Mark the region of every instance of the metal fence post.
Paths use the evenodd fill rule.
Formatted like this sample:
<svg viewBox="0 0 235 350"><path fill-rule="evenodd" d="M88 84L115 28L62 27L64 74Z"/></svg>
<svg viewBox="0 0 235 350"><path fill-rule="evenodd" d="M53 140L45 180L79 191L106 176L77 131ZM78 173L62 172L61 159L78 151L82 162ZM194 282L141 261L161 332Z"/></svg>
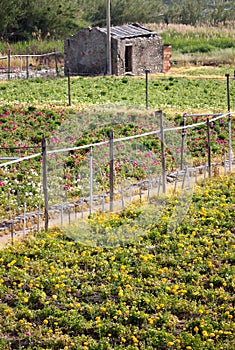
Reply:
<svg viewBox="0 0 235 350"><path fill-rule="evenodd" d="M42 158L43 176L43 184L44 202L44 207L45 225L45 231L48 231L49 220L48 201L48 195L47 176L47 156L46 141L45 137L43 137L42 142Z"/></svg>
<svg viewBox="0 0 235 350"><path fill-rule="evenodd" d="M110 158L110 171L109 176L110 194L110 212L114 211L113 210L114 194L114 163L113 146L113 141L114 135L113 130L110 130L109 134L109 138Z"/></svg>

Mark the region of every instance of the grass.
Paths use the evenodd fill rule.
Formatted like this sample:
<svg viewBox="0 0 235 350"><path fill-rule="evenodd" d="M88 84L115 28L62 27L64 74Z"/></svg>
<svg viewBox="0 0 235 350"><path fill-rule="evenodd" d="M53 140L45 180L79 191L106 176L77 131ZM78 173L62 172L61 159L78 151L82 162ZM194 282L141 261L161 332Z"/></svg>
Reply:
<svg viewBox="0 0 235 350"><path fill-rule="evenodd" d="M110 249L101 246L94 248L80 244L78 236L76 241L69 239L65 231L56 230L27 237L25 241L0 251L0 296L1 300L0 337L1 349L7 350L14 349L42 350L108 349L150 350L159 349L209 350L230 349L234 347L235 314L234 305L234 222L234 209L235 176L230 176L212 181L198 187L193 196L192 203L181 225L174 231L167 228L175 202L174 198L168 199L166 207L159 220L146 222L145 231L136 241L126 245ZM104 226L115 227L130 216L135 223L134 217L139 215L141 209L139 206L119 215L115 215L104 221ZM92 219L99 226L103 219L99 214Z"/></svg>
<svg viewBox="0 0 235 350"><path fill-rule="evenodd" d="M231 22L227 25L222 25L217 27L207 26L198 26L194 27L189 25L177 25L173 24L165 25L147 25L161 35L165 44L172 44L172 60L179 65L197 64L195 65L209 64L213 63L218 65L223 64L234 65L235 61L235 45L233 40L235 33L235 26L234 22Z"/></svg>
<svg viewBox="0 0 235 350"><path fill-rule="evenodd" d="M62 40L56 40L58 41L50 40L43 40L45 41L35 39L28 42L23 42L11 43L11 44L1 41L0 44L0 55L6 55L10 49L12 55L20 54L22 55L27 53L34 54L43 54L49 52L54 52L55 49L58 52L63 52L64 48L63 45L64 45Z"/></svg>

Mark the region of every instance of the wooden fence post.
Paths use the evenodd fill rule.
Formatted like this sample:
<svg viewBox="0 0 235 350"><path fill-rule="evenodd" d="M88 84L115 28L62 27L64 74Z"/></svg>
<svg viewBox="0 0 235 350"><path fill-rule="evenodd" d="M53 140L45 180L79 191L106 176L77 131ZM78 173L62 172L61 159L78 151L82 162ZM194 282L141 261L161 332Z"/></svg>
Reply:
<svg viewBox="0 0 235 350"><path fill-rule="evenodd" d="M57 78L59 75L58 64L58 60L57 56L56 49L54 49L54 53L55 65Z"/></svg>
<svg viewBox="0 0 235 350"><path fill-rule="evenodd" d="M183 114L183 118L180 124L180 126L182 126L183 127L181 135L181 153L180 166L180 170L183 170L183 162L184 148L184 144L185 132L185 128L184 130L185 124L186 114Z"/></svg>
<svg viewBox="0 0 235 350"><path fill-rule="evenodd" d="M210 122L208 117L207 119L207 133L208 149L208 173L210 179L211 177L211 147L210 132Z"/></svg>
<svg viewBox="0 0 235 350"><path fill-rule="evenodd" d="M29 56L28 52L29 52L27 47L26 52L26 77L28 80L29 76Z"/></svg>
<svg viewBox="0 0 235 350"><path fill-rule="evenodd" d="M23 221L23 240L25 238L26 234L26 211L27 207L25 202L24 204L24 208Z"/></svg>
<svg viewBox="0 0 235 350"><path fill-rule="evenodd" d="M231 123L230 106L230 76L229 74L225 74L226 78L227 88L227 100L228 118L228 136L229 150L228 155L229 153L229 170L231 173L232 169L232 161L233 157L232 144L232 130Z"/></svg>
<svg viewBox="0 0 235 350"><path fill-rule="evenodd" d="M69 67L67 71L68 81L68 105L71 106L71 90L70 75L70 71Z"/></svg>
<svg viewBox="0 0 235 350"><path fill-rule="evenodd" d="M114 194L114 163L113 146L113 141L114 135L113 130L110 130L109 134L109 138L110 158L110 171L109 175L110 193L110 212L114 211L113 210Z"/></svg>
<svg viewBox="0 0 235 350"><path fill-rule="evenodd" d="M92 203L93 205L93 149L94 148L90 147L90 215L92 214L93 208Z"/></svg>
<svg viewBox="0 0 235 350"><path fill-rule="evenodd" d="M146 109L148 109L148 86L149 88L148 81L148 76L150 72L150 71L146 69L145 71L146 79Z"/></svg>
<svg viewBox="0 0 235 350"><path fill-rule="evenodd" d="M165 195L166 191L166 165L165 154L164 137L163 117L163 115L162 110L159 111L155 112L155 116L159 116L160 118L160 126L161 144L161 152L162 170L162 180L163 192Z"/></svg>
<svg viewBox="0 0 235 350"><path fill-rule="evenodd" d="M10 79L11 75L10 77L11 71L11 52L12 51L8 50L8 74L7 72L8 76L8 80L10 80Z"/></svg>
<svg viewBox="0 0 235 350"><path fill-rule="evenodd" d="M46 141L45 137L43 137L42 142L42 154L43 180L43 184L44 202L44 207L45 225L45 230L47 233L48 229L49 220L48 201L48 195L47 176L47 156Z"/></svg>

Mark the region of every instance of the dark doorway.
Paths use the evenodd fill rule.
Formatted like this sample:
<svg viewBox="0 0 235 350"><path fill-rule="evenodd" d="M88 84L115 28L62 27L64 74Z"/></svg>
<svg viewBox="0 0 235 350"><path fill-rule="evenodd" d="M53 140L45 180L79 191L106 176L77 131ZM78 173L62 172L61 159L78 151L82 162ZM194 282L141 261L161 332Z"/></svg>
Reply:
<svg viewBox="0 0 235 350"><path fill-rule="evenodd" d="M126 46L125 47L125 72L132 72L132 46L130 45Z"/></svg>

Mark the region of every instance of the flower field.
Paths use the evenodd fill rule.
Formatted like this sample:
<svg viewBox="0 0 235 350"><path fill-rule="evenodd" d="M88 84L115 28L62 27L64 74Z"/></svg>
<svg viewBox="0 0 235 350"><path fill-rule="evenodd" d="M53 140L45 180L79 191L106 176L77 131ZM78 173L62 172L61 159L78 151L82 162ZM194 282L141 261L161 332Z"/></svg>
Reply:
<svg viewBox="0 0 235 350"><path fill-rule="evenodd" d="M118 213L105 214L97 213L88 218L93 235L116 232L121 227L127 237L131 236L136 238L110 248L103 244L82 244L82 239L68 230L56 228L47 232L35 232L13 246L0 250L0 350L26 349L31 350L110 350L114 349L145 350L166 349L203 350L222 350L235 348L235 296L235 242L234 237L235 175L223 178L217 177L198 186L195 190L188 210L177 227L172 227L172 220L179 198L167 197L157 216L152 205L133 205ZM8 81L0 83L0 115L1 157L23 156L41 152L41 140L44 135L48 142L48 149L83 145L106 140L111 127L116 137L125 137L154 130L160 123L154 119L154 113L143 109L145 105L145 79L132 77L98 77L94 78L71 78L73 107L67 107L67 79L51 80ZM191 70L187 79L184 74L170 77L151 77L149 87L149 106L154 110L161 109L171 125L179 126L184 112L227 112L226 87L223 68L216 67L214 79L202 78L203 70L198 71L198 79ZM23 203L27 202L27 208L34 209L42 203L41 168L41 157L27 163L23 162L0 168L1 217L11 217L23 211ZM128 147L122 143L116 146L121 158L115 157L116 181L140 180L148 177L161 165L159 136L154 135L141 138L141 145L132 142ZM83 170L89 171L89 153L85 151L69 152L59 160L63 179L63 188L70 197L84 195L78 181ZM208 144L205 125L194 130L190 129L186 134L187 147L195 164L205 161ZM211 127L212 151L217 160L223 160L224 154L228 152L227 119L215 121ZM94 151L94 169L98 191L107 189L108 183L108 151L101 148ZM175 165L173 158L179 154L178 144L173 145L175 135L164 133L169 146L165 150L167 170L171 171ZM235 87L231 83L231 112L233 109ZM196 116L186 124L199 123L203 120ZM130 108L138 105L139 111L132 112ZM124 103L127 109L121 114ZM107 104L113 108L100 107ZM135 154L135 159L130 158L130 154Z"/></svg>
<svg viewBox="0 0 235 350"><path fill-rule="evenodd" d="M159 129L159 121L155 117L154 112L141 109L92 107L92 109L85 108L45 107L24 106L16 104L12 106L4 106L0 107L1 157L22 157L36 153L40 154L42 137L46 137L49 149L80 146L108 140L108 133L112 129L116 138L121 137L128 137ZM41 156L26 162L19 162L7 167L0 167L0 188L1 196L0 215L2 219L10 218L22 212L26 202L28 210L34 210L43 204L43 199L41 175ZM115 188L126 185L148 178L161 172L161 147L159 135L151 135L132 142L120 142L115 145ZM56 164L49 164L49 175L60 179L60 184L55 183L56 192L60 187L57 202L63 194L63 200L80 196L86 196L89 191L89 148L82 151L68 152L55 159ZM208 143L206 132L206 124L197 128L189 129L186 134L187 151L191 156L193 165L204 164L207 155ZM108 190L109 182L109 145L94 148L94 171L96 191L100 192ZM228 131L227 118L215 121L211 127L211 137L213 158L217 161L223 161L225 156L228 152ZM175 133L175 141L172 137L173 134L165 132L166 148L166 160L167 172L179 168L179 160L181 144L181 132ZM182 119L182 113L177 112L173 114L165 113L165 127L174 126L179 126ZM206 119L196 116L186 120L187 125L199 123ZM55 175L50 172L52 167L56 169ZM56 196L52 186L52 197ZM232 131L234 131L234 123L232 118Z"/></svg>
<svg viewBox="0 0 235 350"><path fill-rule="evenodd" d="M235 296L235 246L234 233L235 177L232 175L199 185L193 196L190 208L181 224L172 232L168 227L168 221L175 204L175 198L167 198L167 203L159 221L146 223L145 232L134 243L110 249L101 246L96 248L84 246L73 240L69 239L65 232L55 229L47 233L35 233L24 241L0 251L0 348L5 350L16 349L40 350L45 349L131 349L179 349L192 350L211 349L233 349L235 345L235 310L234 306ZM94 216L93 220L110 227L119 225L123 218L135 220L140 210L139 206L128 211L105 218L101 215Z"/></svg>

